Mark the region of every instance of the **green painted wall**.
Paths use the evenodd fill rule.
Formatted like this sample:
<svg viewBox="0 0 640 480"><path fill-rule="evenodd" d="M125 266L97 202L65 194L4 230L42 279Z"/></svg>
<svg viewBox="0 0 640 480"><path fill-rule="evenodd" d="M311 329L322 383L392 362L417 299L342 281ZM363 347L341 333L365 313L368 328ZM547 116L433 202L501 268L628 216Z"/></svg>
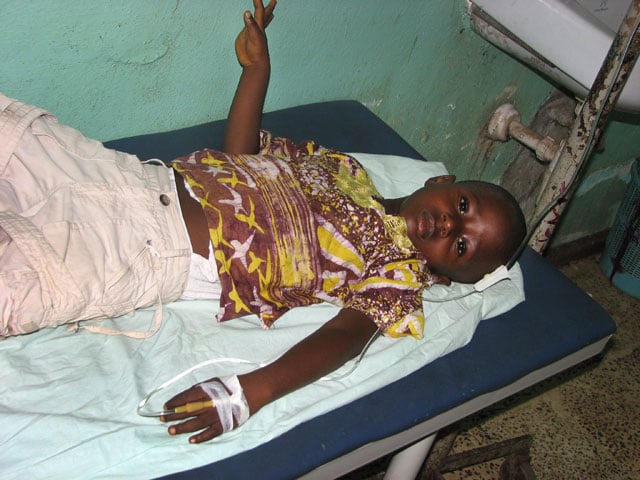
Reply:
<svg viewBox="0 0 640 480"><path fill-rule="evenodd" d="M267 111L310 102L348 98L360 100L388 123L428 159L441 160L459 177L497 180L518 149L512 142L494 145L480 157L478 135L495 108L506 100L516 104L526 123L553 88L551 84L480 38L471 30L464 0L408 0L391 2L380 0L280 0L269 34L273 68ZM61 120L102 141L121 137L187 126L225 117L239 72L233 51L233 41L242 24L241 14L252 2L233 0L113 0L0 0L0 88L5 94L52 110ZM595 156L585 178L587 188L581 189L556 236L556 244L608 228L621 197L621 185L628 180L629 161L640 154L640 120L627 115L609 127L606 152ZM593 204L602 206L593 214Z"/></svg>

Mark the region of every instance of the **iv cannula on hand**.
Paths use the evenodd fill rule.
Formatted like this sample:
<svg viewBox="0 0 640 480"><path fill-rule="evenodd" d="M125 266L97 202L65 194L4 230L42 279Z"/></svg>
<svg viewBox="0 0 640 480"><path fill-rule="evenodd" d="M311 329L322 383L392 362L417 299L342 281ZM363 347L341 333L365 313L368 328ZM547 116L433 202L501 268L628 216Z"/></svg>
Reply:
<svg viewBox="0 0 640 480"><path fill-rule="evenodd" d="M173 409L163 410L160 415L166 415L184 413L193 413L202 410L206 408L212 408L214 405L212 400L207 401L191 402L178 406Z"/></svg>

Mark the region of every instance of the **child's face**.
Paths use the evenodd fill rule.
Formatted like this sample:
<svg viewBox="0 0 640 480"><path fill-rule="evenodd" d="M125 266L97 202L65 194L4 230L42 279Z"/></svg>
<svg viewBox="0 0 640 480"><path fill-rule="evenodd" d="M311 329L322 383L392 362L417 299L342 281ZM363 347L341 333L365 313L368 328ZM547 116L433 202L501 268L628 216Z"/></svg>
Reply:
<svg viewBox="0 0 640 480"><path fill-rule="evenodd" d="M424 254L432 272L458 282L472 283L480 279L483 275L492 271L499 265L498 253L505 249L505 239L509 236L510 219L503 202L489 190L476 183L453 183L456 177L445 176L429 179L424 186L405 199L400 208L400 214L406 219L409 238L417 249Z"/></svg>

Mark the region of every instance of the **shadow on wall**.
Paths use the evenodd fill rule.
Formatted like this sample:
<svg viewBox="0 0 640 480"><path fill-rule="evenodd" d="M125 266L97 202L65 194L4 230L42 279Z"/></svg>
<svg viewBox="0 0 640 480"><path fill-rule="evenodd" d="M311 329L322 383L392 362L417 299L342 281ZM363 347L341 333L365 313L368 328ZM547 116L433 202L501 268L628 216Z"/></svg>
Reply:
<svg viewBox="0 0 640 480"><path fill-rule="evenodd" d="M542 183L542 177L550 166L539 161L532 149L521 147L515 159L509 164L502 177L500 184L512 193L519 202L526 218L530 219L534 212ZM543 136L548 136L552 138L559 144L567 138L569 134L575 119L575 111L577 103L572 95L568 95L560 90L555 90L539 108L529 128Z"/></svg>

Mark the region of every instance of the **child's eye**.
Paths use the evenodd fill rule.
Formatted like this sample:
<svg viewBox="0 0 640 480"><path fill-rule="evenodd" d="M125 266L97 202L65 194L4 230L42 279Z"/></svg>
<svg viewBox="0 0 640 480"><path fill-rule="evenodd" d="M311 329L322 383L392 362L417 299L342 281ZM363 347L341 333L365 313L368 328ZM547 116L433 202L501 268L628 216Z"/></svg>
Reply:
<svg viewBox="0 0 640 480"><path fill-rule="evenodd" d="M460 258L462 256L466 253L467 247L467 243L465 239L461 238L457 240L456 250L457 248L457 254Z"/></svg>
<svg viewBox="0 0 640 480"><path fill-rule="evenodd" d="M466 213L468 210L469 205L468 204L468 199L465 197L461 197L459 203L459 209L460 213Z"/></svg>

